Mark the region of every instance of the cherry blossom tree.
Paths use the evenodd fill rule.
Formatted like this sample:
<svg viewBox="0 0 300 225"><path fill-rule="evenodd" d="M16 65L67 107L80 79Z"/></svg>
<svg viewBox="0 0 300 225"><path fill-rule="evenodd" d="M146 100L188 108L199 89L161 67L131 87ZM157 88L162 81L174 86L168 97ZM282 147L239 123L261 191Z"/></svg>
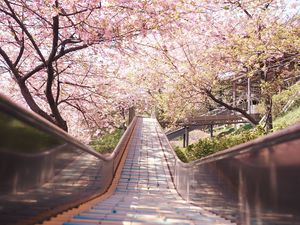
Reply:
<svg viewBox="0 0 300 225"><path fill-rule="evenodd" d="M3 0L0 4L0 45L1 67L9 73L12 79L17 85L23 98L32 110L67 131L66 108L71 108L78 111L83 117L85 121L91 121L95 117L88 113L92 106L101 111L100 105L106 104L105 100L99 102L97 96L108 95L112 88L106 88L110 82L102 74L107 74L106 69L94 65L101 62L104 49L118 49L121 55L124 47L121 43L129 43L139 35L145 35L151 30L166 29L173 22L176 12L175 1L138 1L118 0L106 1L92 0L88 1L78 0L71 1L67 0Z"/></svg>
<svg viewBox="0 0 300 225"><path fill-rule="evenodd" d="M272 128L271 96L283 87L276 87L288 76L296 76L299 63L299 11L294 9L298 4L289 4L285 1L221 1L217 3L208 2L203 12L191 22L182 21L188 25L178 27L177 31L154 38L143 44L149 48L147 62L151 57L153 66L148 64L144 73L146 78L146 73L156 74L161 79L165 78L166 85L152 85L153 81L147 81L149 89L155 90L159 89L166 96L162 97L168 101L167 105L171 114L175 113L170 107L170 101L173 101L176 111L186 108L191 111L186 102L194 102L198 111L199 104L211 106L211 101L217 104L239 112L251 122L257 124L256 120L244 109L233 104L232 94L220 95L220 89L232 88L230 80L235 77L241 76L258 80L261 99L265 104L267 118L266 122L268 130ZM160 84L165 83L159 80Z"/></svg>
<svg viewBox="0 0 300 225"><path fill-rule="evenodd" d="M94 132L99 127L109 127L125 116L124 112L131 106L151 108L150 104L157 104L168 112L170 118L186 116L189 111L204 110L203 105L210 107L214 104L218 104L241 113L251 122L256 123L244 109L234 106L230 96L218 94L225 85L230 86L223 78L243 75L247 77L256 77L260 82L261 91L266 107L267 121L271 129L271 96L276 86L286 74L293 74L299 64L299 14L294 1L267 0L257 0L243 1L237 0L215 1L211 0L199 1L189 0L185 1L177 0L136 1L126 0L97 1L69 0L3 0L0 4L0 67L8 76L1 76L2 92L17 97L14 91L18 90L28 107L43 117L65 130L69 130L74 133L88 129ZM83 123L86 129L79 129Z"/></svg>

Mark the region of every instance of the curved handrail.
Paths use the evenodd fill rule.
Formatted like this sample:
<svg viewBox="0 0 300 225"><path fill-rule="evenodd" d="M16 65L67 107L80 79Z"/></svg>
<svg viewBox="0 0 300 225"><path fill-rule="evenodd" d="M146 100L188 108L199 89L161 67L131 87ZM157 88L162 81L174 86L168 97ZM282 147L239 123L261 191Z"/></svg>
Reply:
<svg viewBox="0 0 300 225"><path fill-rule="evenodd" d="M128 143L134 130L137 119L136 117L128 127L113 152L109 155L103 155L77 140L59 128L40 116L33 113L17 105L4 96L0 95L0 126L5 126L7 121L9 133L2 133L7 140L0 140L0 203L1 207L0 214L0 225L4 221L5 224L32 224L48 218L62 211L76 206L82 203L90 200L106 192L111 184ZM22 210L20 217L17 212L21 206ZM17 123L19 128L12 127ZM22 140L25 143L17 143ZM42 141L37 139L42 137ZM23 193L20 197L18 193Z"/></svg>
<svg viewBox="0 0 300 225"><path fill-rule="evenodd" d="M181 161L174 150L169 141L168 142L168 146L170 147L172 154L176 159L181 166L186 167L192 167L193 165L197 165L202 164L221 159L234 156L243 153L274 145L289 141L295 139L300 138L300 122L299 124L293 125L284 129L275 132L244 143L240 144L219 152L215 153L194 161L186 163ZM164 129L160 126L162 130Z"/></svg>
<svg viewBox="0 0 300 225"><path fill-rule="evenodd" d="M239 224L253 224L249 221L255 221L260 224L296 224L300 223L300 193L299 195L300 183L298 177L300 169L300 123L282 130L214 154L198 160L188 163L182 162L177 156L165 135L161 135L161 144L164 145L164 154L167 160L169 170L178 193L186 200L203 207L223 217Z"/></svg>
<svg viewBox="0 0 300 225"><path fill-rule="evenodd" d="M230 148L213 154L198 160L193 161L192 164L197 165L209 162L216 160L234 156L239 154L248 152L249 151L256 151L263 148L268 147L300 138L300 124L297 124L286 128L267 135L258 138L245 143L234 146Z"/></svg>
<svg viewBox="0 0 300 225"><path fill-rule="evenodd" d="M96 157L105 161L109 161L116 157L119 152L125 137L127 137L129 132L132 128L134 122L130 124L116 147L113 152L109 155L104 155L95 151L90 147L82 143L70 135L66 132L44 118L28 110L17 105L10 100L6 97L0 94L0 109L11 115L12 115L24 122L44 131L52 134L62 139L66 142L75 146L90 154L94 155Z"/></svg>

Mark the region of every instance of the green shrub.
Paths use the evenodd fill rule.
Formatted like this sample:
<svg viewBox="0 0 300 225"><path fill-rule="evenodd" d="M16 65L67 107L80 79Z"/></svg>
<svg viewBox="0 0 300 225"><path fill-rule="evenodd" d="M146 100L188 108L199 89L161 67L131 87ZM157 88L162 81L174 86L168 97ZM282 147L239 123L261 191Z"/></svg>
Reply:
<svg viewBox="0 0 300 225"><path fill-rule="evenodd" d="M111 133L108 133L100 137L96 138L91 141L89 145L96 151L103 154L106 153L110 153L114 150L122 136L124 132L124 130L120 128L116 129Z"/></svg>
<svg viewBox="0 0 300 225"><path fill-rule="evenodd" d="M239 134L248 130L249 130L253 129L253 125L249 123L247 124L246 124L242 126L233 132L233 134Z"/></svg>
<svg viewBox="0 0 300 225"><path fill-rule="evenodd" d="M188 159L185 153L184 154L184 149L177 146L178 147L174 147L176 148L174 149L179 159L183 162L188 162Z"/></svg>
<svg viewBox="0 0 300 225"><path fill-rule="evenodd" d="M224 129L216 135L218 136L216 137L222 137L229 134L234 132L235 130L236 129L232 127L230 128L225 129L227 130Z"/></svg>
<svg viewBox="0 0 300 225"><path fill-rule="evenodd" d="M183 160L191 161L202 158L219 151L227 149L231 147L254 139L264 134L264 129L260 126L254 127L256 128L251 129L250 130L248 126L242 129L239 129L239 132L221 137L211 139L209 138L199 140L197 143L190 145L186 148L184 156L187 158ZM178 155L179 159L183 158L182 153L183 155L184 150L179 149L175 150Z"/></svg>

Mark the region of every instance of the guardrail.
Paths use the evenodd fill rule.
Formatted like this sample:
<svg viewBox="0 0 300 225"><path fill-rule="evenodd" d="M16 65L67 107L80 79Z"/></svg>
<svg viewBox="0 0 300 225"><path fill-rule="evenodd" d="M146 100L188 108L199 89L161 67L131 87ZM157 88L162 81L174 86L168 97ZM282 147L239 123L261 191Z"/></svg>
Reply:
<svg viewBox="0 0 300 225"><path fill-rule="evenodd" d="M181 162L172 149L165 134L160 137L164 152L172 178L178 192L185 200L203 207L210 211L219 215L238 224L300 224L300 175L300 124L249 142L187 164Z"/></svg>
<svg viewBox="0 0 300 225"><path fill-rule="evenodd" d="M177 124L185 126L189 126L196 125L200 126L200 125L204 126L211 125L218 125L231 124L244 123L248 123L250 122L241 115L239 114L229 114L225 115L213 115L205 116L191 117L181 121L177 121L179 122ZM251 114L251 115L255 120L259 121L260 117L260 115L258 114Z"/></svg>
<svg viewBox="0 0 300 225"><path fill-rule="evenodd" d="M19 107L4 97L0 96L0 184L0 224L20 224L24 225L38 223L62 211L76 206L82 203L92 199L104 193L110 185L125 148L135 127L136 120L135 118L124 134L119 143L111 155L107 156L103 156L70 136L66 133L41 117Z"/></svg>

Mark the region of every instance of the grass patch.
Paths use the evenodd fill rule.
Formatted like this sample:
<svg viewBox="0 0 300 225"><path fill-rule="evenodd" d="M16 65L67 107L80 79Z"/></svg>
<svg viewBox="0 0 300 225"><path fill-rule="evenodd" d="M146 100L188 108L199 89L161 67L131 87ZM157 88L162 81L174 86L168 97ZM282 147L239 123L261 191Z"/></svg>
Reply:
<svg viewBox="0 0 300 225"><path fill-rule="evenodd" d="M273 108L272 106L273 114L273 118L282 117L281 112L284 107L290 100L294 100L293 107L293 108L298 107L300 106L300 99L299 95L300 89L300 82L297 82L297 83L291 86L277 94L272 97L273 103ZM294 110L292 109L288 110L290 111Z"/></svg>
<svg viewBox="0 0 300 225"><path fill-rule="evenodd" d="M296 122L300 122L300 107L295 107L297 108L294 108L290 111L281 116L276 118L273 123L274 131L281 129L286 127L298 123Z"/></svg>
<svg viewBox="0 0 300 225"><path fill-rule="evenodd" d="M89 145L96 151L102 154L114 152L113 151L117 145L122 136L124 132L124 130L120 128L116 129L111 133L104 134L103 136L93 139Z"/></svg>

